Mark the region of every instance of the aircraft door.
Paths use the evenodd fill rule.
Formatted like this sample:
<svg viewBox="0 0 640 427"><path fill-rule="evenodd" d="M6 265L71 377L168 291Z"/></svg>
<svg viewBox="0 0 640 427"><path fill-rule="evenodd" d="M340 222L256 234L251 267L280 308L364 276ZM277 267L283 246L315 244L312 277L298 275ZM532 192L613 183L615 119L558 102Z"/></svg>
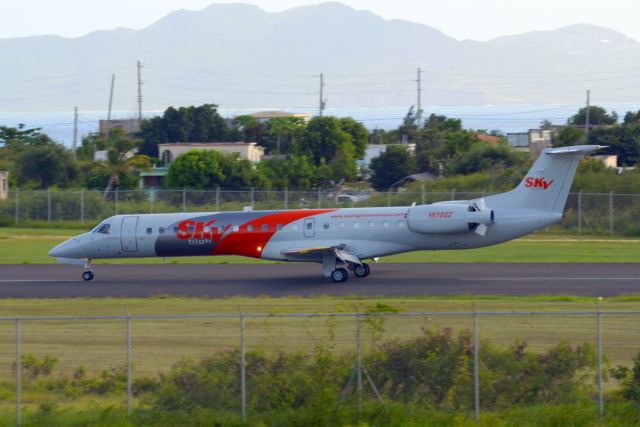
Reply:
<svg viewBox="0 0 640 427"><path fill-rule="evenodd" d="M121 245L124 252L138 252L136 233L139 217L135 216L127 216L123 218L122 223L120 237L121 235Z"/></svg>
<svg viewBox="0 0 640 427"><path fill-rule="evenodd" d="M304 220L304 235L305 237L310 238L315 237L315 218L308 218Z"/></svg>

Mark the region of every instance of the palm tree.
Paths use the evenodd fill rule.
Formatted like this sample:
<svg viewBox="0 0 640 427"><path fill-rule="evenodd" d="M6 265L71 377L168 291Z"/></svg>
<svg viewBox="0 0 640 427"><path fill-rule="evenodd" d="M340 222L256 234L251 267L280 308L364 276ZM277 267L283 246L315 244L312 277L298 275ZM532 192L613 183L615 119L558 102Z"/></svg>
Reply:
<svg viewBox="0 0 640 427"><path fill-rule="evenodd" d="M115 128L111 130L106 140L104 141L107 148L107 161L94 161L94 168L107 173L109 177L103 195L106 198L112 189L118 187L121 174L130 173L137 169L150 167L151 163L149 157L145 155L135 154L138 145L136 141L127 138L123 130Z"/></svg>

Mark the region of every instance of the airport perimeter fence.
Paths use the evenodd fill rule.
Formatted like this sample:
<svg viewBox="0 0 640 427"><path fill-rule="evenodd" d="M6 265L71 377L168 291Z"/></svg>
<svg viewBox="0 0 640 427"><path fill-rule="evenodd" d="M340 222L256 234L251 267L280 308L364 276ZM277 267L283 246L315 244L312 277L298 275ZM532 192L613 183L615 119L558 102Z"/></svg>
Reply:
<svg viewBox="0 0 640 427"><path fill-rule="evenodd" d="M355 411L397 403L411 403L465 414L479 422L482 412L529 404L568 404L585 401L571 387L585 388L588 401L603 416L607 399L617 387L608 374L610 368L619 365L630 366L640 349L640 311L602 311L596 307L595 311L549 311L381 312L314 314L207 314L40 317L19 315L0 317L0 413L15 413L16 425L21 425L24 408L32 413L45 398L48 404L74 405L74 398L92 394L91 388L110 390L128 416L150 402L141 395L151 382L142 378L174 379L174 390L186 384L200 384L189 407L208 406L233 413L245 421L270 410L269 397L283 400L287 408L313 400L313 393L333 395L325 404L327 414L341 405L349 405ZM103 368L102 374L76 394L68 392L57 401L45 397L63 383L68 387ZM60 362L55 372L35 372L30 357L54 357ZM99 382L119 377L123 384L111 389ZM527 386L531 388L514 397L512 388ZM576 370L562 381L565 367ZM38 378L45 378L45 382L30 392ZM208 389L203 385L205 378L212 381ZM307 388L320 383L321 390ZM583 357L584 367L575 362Z"/></svg>
<svg viewBox="0 0 640 427"><path fill-rule="evenodd" d="M448 200L466 200L486 196L487 192L468 192L453 190L445 192L429 192L423 187L421 192L367 192L356 194L342 194L337 196L327 191L260 191L256 190L236 191L217 189L212 190L166 189L100 191L76 190L11 191L7 200L0 200L0 225L47 223L78 223L92 226L108 216L120 214L161 213L201 211L237 211L249 206L256 210L312 208L394 206L408 206L413 203L422 204ZM593 193L579 192L569 194L563 221L547 230L581 234L640 235L640 194Z"/></svg>

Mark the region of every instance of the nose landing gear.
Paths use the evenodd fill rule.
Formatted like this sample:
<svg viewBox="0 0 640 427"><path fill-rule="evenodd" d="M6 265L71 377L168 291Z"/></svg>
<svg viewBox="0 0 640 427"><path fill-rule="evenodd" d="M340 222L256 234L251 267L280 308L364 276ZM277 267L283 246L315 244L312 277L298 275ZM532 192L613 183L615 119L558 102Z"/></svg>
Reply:
<svg viewBox="0 0 640 427"><path fill-rule="evenodd" d="M85 270L82 274L82 279L85 281L89 281L93 280L94 276L94 274L92 271L91 260L86 258L84 266Z"/></svg>

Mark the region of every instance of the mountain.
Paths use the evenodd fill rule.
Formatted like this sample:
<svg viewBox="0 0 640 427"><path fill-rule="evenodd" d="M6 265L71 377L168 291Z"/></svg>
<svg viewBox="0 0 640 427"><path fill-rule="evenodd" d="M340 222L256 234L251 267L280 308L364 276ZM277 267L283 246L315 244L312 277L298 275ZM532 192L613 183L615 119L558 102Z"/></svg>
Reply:
<svg viewBox="0 0 640 427"><path fill-rule="evenodd" d="M44 36L0 40L0 57L7 59L0 68L0 111L43 111L69 109L76 105L85 110L104 110L107 104L111 74L116 74L114 105L115 110L135 110L137 96L136 61L142 61L143 97L145 110L158 110L167 106L213 102L228 108L267 107L315 109L319 101L319 73L324 73L324 94L330 107L410 105L415 103L417 66L422 68L423 105L448 105L570 103L580 103L587 88L596 102L637 100L640 77L633 74L640 65L640 43L612 30L591 25L578 24L551 31L539 31L497 38L488 42L458 41L429 26L401 20L386 20L370 12L356 10L335 1L273 13L245 4L215 4L198 11L177 10L142 30L119 29L95 32L79 38Z"/></svg>

